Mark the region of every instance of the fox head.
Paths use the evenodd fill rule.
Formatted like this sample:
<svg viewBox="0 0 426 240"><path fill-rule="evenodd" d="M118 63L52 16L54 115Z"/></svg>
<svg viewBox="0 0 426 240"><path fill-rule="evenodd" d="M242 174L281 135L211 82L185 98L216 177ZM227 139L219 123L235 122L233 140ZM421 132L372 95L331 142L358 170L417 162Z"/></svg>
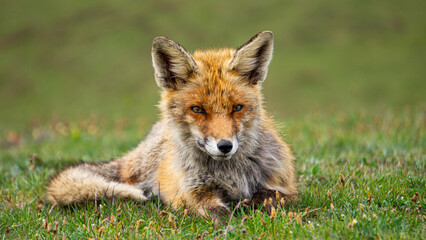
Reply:
<svg viewBox="0 0 426 240"><path fill-rule="evenodd" d="M251 139L256 139L256 128L265 113L262 106L263 97L260 91L260 85L265 80L272 55L273 45L273 34L269 31L263 31L254 36L246 43L236 49L228 49L196 51L192 54L188 53L184 48L177 43L165 37L156 37L153 42L152 54L155 79L157 83L163 90L160 106L163 117L178 130L178 136L184 143L200 150L216 160L228 160Z"/></svg>

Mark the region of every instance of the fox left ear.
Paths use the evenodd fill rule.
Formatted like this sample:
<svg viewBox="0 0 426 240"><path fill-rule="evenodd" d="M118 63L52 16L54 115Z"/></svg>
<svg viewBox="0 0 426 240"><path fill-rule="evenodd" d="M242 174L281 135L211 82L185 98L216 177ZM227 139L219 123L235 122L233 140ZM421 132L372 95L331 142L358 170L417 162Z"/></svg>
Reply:
<svg viewBox="0 0 426 240"><path fill-rule="evenodd" d="M230 63L230 70L237 72L240 75L250 84L255 85L259 83L264 81L267 75L268 69L269 64L272 58L273 44L273 33L270 31L262 31L253 37L246 43L237 49L233 58Z"/></svg>
<svg viewBox="0 0 426 240"><path fill-rule="evenodd" d="M152 49L152 58L156 81L158 85L163 88L175 90L187 82L188 77L198 69L195 62L191 55L180 45L172 40L165 37L156 37L153 42Z"/></svg>

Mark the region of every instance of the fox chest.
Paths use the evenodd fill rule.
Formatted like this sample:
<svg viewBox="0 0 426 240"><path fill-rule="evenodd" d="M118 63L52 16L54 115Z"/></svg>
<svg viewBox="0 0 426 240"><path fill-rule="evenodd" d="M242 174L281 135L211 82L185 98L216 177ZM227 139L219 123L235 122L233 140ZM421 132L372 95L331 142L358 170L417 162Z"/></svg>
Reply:
<svg viewBox="0 0 426 240"><path fill-rule="evenodd" d="M206 189L206 191L212 191L231 201L236 201L244 199L250 199L260 186L262 186L265 181L265 177L261 170L255 165L247 164L243 166L215 166L214 170L208 169L204 169L198 172L192 171L188 174L188 178L186 182L187 187L194 189Z"/></svg>

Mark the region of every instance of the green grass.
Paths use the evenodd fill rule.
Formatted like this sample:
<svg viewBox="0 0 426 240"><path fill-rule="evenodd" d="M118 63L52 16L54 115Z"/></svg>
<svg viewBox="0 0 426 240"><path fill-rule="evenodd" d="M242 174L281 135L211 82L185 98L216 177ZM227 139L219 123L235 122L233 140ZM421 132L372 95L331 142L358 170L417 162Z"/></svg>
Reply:
<svg viewBox="0 0 426 240"><path fill-rule="evenodd" d="M34 238L48 239L65 237L74 239L127 237L150 238L194 238L198 237L245 238L348 238L393 238L426 239L425 195L425 169L426 43L425 1L418 0L398 1L340 1L336 0L314 1L217 1L203 2L192 0L178 1L115 1L109 0L79 1L17 1L5 0L0 9L0 181L2 199L0 203L0 235L1 239ZM190 50L228 46L237 47L265 28L275 33L274 56L267 79L263 86L268 109L284 127L281 132L296 154L300 194L300 200L278 210L274 221L264 214L237 209L226 232L214 229L210 221L175 211L155 201L144 204L118 200L69 208L53 209L45 200L45 185L58 169L82 161L101 161L120 156L135 147L149 130L158 113L154 106L159 100L159 90L154 81L150 54L152 39L159 35L169 36ZM48 231L49 222L54 228L58 221L57 231ZM290 211L300 218L288 218ZM417 202L410 200L418 192ZM100 237L98 229L104 229Z"/></svg>
<svg viewBox="0 0 426 240"><path fill-rule="evenodd" d="M150 128L148 123L127 121L105 122L95 119L67 124L53 121L48 124L31 126L19 133L19 142L13 135L1 140L0 157L2 161L0 172L1 195L0 232L4 238L33 238L36 234L42 239L60 238L64 235L68 238L80 239L91 238L194 238L198 237L243 238L249 239L261 236L265 238L397 238L417 239L425 238L426 205L425 160L426 138L424 134L425 120L423 108L407 108L403 111L394 113L387 110L372 115L361 112L350 114L334 114L328 115L317 113L301 118L290 119L284 124L285 139L291 144L296 155L300 194L299 200L277 210L277 217L272 221L267 214L252 211L247 213L241 208L236 210L228 228L214 229L211 220L197 218L191 215L184 216L184 210L175 211L155 200L145 203L117 200L93 203L67 208L58 208L50 211L51 205L45 202L44 189L49 177L62 167L76 162L106 160L120 155L136 146L141 136ZM420 195L416 201L411 200L416 192ZM38 155L31 163L30 158L34 153ZM59 225L55 233L55 222ZM342 174L344 183L339 179Z"/></svg>

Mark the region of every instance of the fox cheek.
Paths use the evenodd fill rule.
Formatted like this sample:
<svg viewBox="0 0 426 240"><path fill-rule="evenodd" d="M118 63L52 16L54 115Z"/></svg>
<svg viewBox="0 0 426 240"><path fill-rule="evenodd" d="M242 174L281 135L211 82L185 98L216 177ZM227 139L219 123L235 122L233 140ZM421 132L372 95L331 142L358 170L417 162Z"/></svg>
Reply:
<svg viewBox="0 0 426 240"><path fill-rule="evenodd" d="M236 122L234 129L234 135L238 137L242 132L243 130L243 123L239 122Z"/></svg>

